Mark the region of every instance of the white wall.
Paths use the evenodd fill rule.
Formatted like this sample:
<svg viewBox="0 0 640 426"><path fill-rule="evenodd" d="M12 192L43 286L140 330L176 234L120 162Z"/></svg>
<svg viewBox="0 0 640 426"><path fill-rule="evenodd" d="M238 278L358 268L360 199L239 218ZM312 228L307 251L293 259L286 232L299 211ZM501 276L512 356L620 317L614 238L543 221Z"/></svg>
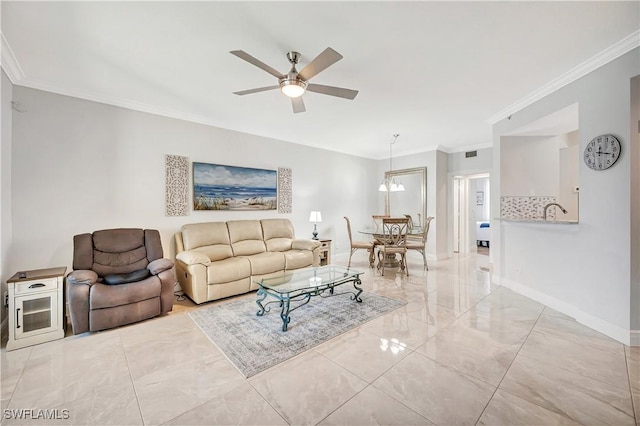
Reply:
<svg viewBox="0 0 640 426"><path fill-rule="evenodd" d="M511 120L504 120L494 125L494 164L501 164L501 143L504 135L526 124L576 102L579 104L580 152L594 136L613 132L622 142L622 154L615 166L605 171L592 171L580 160L579 169L580 191L580 223L576 225L553 225L500 222L500 226L492 228L492 251L496 274L499 282L564 312L593 328L625 343L629 343L630 317L630 305L639 303L630 299L631 268L630 165L630 78L636 75L640 67L639 48L626 54L520 111L512 115ZM501 169L497 166L494 170L492 210L499 208Z"/></svg>
<svg viewBox="0 0 640 426"><path fill-rule="evenodd" d="M436 207L435 212L435 218L432 222L432 227L435 222L435 227L436 233L435 237L437 258L440 259L450 257L451 250L449 245L450 237L448 233L450 218L447 206L448 188L448 154L441 151L436 151L436 194L434 202Z"/></svg>
<svg viewBox="0 0 640 426"><path fill-rule="evenodd" d="M559 188L559 151L558 138L554 136L550 137L530 136L511 136L501 138L501 174L502 178L501 191L501 196L558 196Z"/></svg>
<svg viewBox="0 0 640 426"><path fill-rule="evenodd" d="M471 191L471 209L473 213L471 219L474 223L477 221L490 221L490 178L474 178L470 179ZM482 191L483 201L482 205L477 205L477 193Z"/></svg>
<svg viewBox="0 0 640 426"><path fill-rule="evenodd" d="M465 152L458 152L449 154L448 159L448 170L452 175L459 174L464 175L487 172L491 170L493 162L492 154L494 149L492 148L477 149L477 156L468 158L465 156Z"/></svg>
<svg viewBox="0 0 640 426"><path fill-rule="evenodd" d="M631 91L630 139L631 183L631 187L630 191L631 199L631 287L630 293L631 307L631 329L636 331L632 337L632 343L640 347L640 75L632 78Z"/></svg>
<svg viewBox="0 0 640 426"><path fill-rule="evenodd" d="M166 217L164 211L165 188L164 179L166 154L187 156L192 161L271 169L290 167L293 173L293 214L281 216L292 219L298 237L311 237L313 226L308 220L310 210L321 210L324 221L318 225L320 236L334 239L334 253L347 252L348 240L343 216L350 216L356 229L367 221L376 204L376 188L367 189L376 179L376 161L256 136L153 115L21 87L14 87L13 97L29 112L13 115L12 195L13 213L13 242L10 255L10 269L29 269L61 265L72 266L72 235L101 229L119 227L159 228L166 256L173 255L172 235L185 223L238 219L278 217L277 211L244 211L238 212L196 211L185 217Z"/></svg>
<svg viewBox="0 0 640 426"><path fill-rule="evenodd" d="M579 220L579 192L575 192L575 188L579 186L579 163L582 159L579 148L579 133L576 131L561 136L565 143L561 144L559 151L559 187L558 202L567 209L567 214L562 214L557 210L557 217L561 217L564 220Z"/></svg>
<svg viewBox="0 0 640 426"><path fill-rule="evenodd" d="M1 121L0 172L0 278L1 282L0 289L0 294L2 298L0 313L0 318L4 321L6 317L6 309L4 305L4 293L7 289L6 280L16 272L11 269L9 262L9 257L12 238L12 213L11 190L11 178L12 162L11 158L12 136L12 112L11 103L13 90L13 86L3 70L0 77Z"/></svg>

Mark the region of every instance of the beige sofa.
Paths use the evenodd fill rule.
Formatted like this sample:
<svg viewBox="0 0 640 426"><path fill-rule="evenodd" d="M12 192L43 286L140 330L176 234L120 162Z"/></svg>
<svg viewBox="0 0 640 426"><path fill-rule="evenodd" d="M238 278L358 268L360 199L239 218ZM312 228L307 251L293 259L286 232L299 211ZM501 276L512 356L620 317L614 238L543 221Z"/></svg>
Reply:
<svg viewBox="0 0 640 426"><path fill-rule="evenodd" d="M320 259L320 242L312 239L295 239L293 226L288 219L265 219L263 220L238 220L189 224L182 226L181 231L175 234L176 256L176 275L185 293L197 304L248 292L259 288L253 281L279 274L285 270L290 270L319 265Z"/></svg>

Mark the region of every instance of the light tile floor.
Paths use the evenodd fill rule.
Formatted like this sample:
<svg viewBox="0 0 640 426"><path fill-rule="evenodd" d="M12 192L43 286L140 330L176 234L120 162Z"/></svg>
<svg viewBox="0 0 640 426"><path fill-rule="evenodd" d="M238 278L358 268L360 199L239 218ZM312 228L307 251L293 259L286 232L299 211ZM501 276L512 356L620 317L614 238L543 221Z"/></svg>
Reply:
<svg viewBox="0 0 640 426"><path fill-rule="evenodd" d="M491 282L487 256L471 255L430 263L431 271L423 271L420 257L409 257L410 277L388 270L383 278L368 268L366 256L355 255L352 267L366 271L362 282L366 291L406 300L408 304L246 380L185 314L199 308L188 301L178 303L170 315L117 329L67 338L11 352L1 351L1 402L4 424L198 425L202 424L277 425L296 424L348 425L371 424L420 425L517 425L583 424L640 425L640 348L625 346L579 324L565 316ZM6 415L14 409L68 409L69 419L21 421Z"/></svg>

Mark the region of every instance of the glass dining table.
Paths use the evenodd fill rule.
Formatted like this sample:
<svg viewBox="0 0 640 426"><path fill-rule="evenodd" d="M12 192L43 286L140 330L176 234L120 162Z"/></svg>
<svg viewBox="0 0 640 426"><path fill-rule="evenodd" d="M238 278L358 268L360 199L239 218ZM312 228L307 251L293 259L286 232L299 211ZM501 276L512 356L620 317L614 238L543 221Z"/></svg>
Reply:
<svg viewBox="0 0 640 426"><path fill-rule="evenodd" d="M376 266L375 261L376 257L375 248L378 245L383 245L385 239L383 233L378 230L366 229L358 231L361 234L373 237L374 247L369 253L369 259L370 267L373 268ZM384 260L385 264L385 267L399 267L399 261L395 254L387 254ZM407 232L407 238L422 238L422 231L421 227L415 227ZM378 265L378 269L380 269L380 265Z"/></svg>

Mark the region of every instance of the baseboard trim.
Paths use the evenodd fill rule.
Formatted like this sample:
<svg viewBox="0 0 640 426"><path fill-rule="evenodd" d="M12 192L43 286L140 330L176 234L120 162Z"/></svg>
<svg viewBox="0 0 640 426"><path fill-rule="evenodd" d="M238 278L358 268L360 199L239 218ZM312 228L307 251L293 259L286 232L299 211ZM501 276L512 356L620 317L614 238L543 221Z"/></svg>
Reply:
<svg viewBox="0 0 640 426"><path fill-rule="evenodd" d="M630 346L636 346L640 347L640 330L631 330L630 333Z"/></svg>
<svg viewBox="0 0 640 426"><path fill-rule="evenodd" d="M499 281L501 285L521 294L573 318L578 322L626 345L631 345L631 340L633 331L623 328L583 311L577 307L564 301L560 300L520 283L502 277ZM640 332L635 336L640 340Z"/></svg>

